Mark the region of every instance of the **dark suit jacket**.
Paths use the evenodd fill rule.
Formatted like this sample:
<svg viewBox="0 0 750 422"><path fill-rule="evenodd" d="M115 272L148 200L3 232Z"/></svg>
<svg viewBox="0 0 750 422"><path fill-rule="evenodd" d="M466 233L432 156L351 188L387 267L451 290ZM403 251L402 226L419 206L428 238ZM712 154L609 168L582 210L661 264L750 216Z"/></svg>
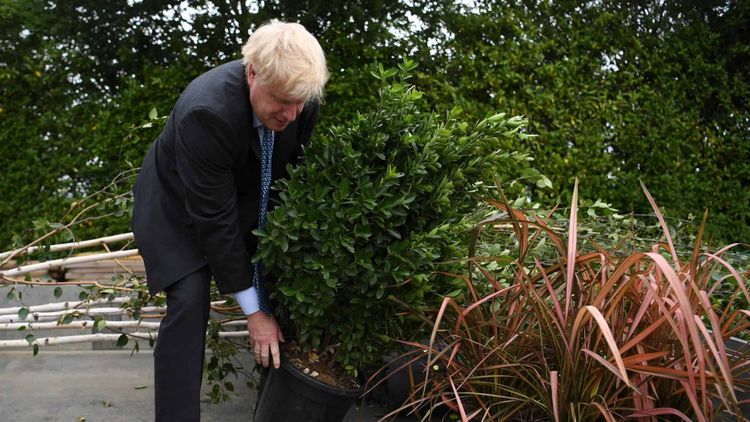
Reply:
<svg viewBox="0 0 750 422"><path fill-rule="evenodd" d="M252 124L252 110L242 61L235 61L217 67L196 78L180 96L163 130L145 157L134 188L134 205L132 225L138 247L145 263L149 291L154 294L208 263L221 293L233 293L250 287L252 283L251 258L257 246L257 239L249 232L257 227L260 192L260 145L257 131ZM295 164L302 154L302 145L308 143L320 109L315 102L306 106L298 118L284 130L275 134L272 170L272 180L285 176L287 163ZM272 190L269 209L275 195Z"/></svg>

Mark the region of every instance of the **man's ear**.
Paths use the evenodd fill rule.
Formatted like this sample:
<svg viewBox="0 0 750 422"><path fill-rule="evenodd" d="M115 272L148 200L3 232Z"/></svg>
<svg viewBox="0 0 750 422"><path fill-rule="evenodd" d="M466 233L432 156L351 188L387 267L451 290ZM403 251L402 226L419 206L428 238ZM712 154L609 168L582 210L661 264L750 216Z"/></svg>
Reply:
<svg viewBox="0 0 750 422"><path fill-rule="evenodd" d="M248 85L248 86L252 86L253 81L254 82L256 74L254 68L252 64L248 64L247 66L246 73L246 77Z"/></svg>

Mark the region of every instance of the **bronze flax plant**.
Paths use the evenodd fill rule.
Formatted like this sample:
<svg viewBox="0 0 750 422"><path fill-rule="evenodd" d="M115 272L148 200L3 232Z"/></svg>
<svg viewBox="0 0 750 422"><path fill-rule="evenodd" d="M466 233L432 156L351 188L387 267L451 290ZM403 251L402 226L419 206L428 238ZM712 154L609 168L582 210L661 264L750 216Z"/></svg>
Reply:
<svg viewBox="0 0 750 422"><path fill-rule="evenodd" d="M711 421L722 415L742 420L741 405L746 404L735 393L750 388L750 362L748 349L731 352L726 341L750 327L750 311L741 307L750 300L745 277L722 256L735 245L704 253L702 239L705 216L691 252L676 251L664 218L644 185L643 189L662 228L665 240L645 250L620 251L621 244L608 251L598 247L592 252L582 252L577 243L577 183L575 184L567 237L547 224L548 217L530 216L511 208L507 201L489 200L497 213L475 227L467 274L454 275L466 283L465 303L447 297L433 318L433 333L427 344L405 342L414 348L411 363L427 356L424 381L414 386L409 402L392 414L408 409L423 414L423 420L432 419L436 408L447 406L463 420L526 420L582 421L635 419L643 422L664 419ZM507 234L515 241L511 258L480 255L482 239L489 235ZM720 307L712 300L717 289L736 286ZM538 247L542 239L548 240L546 249Z"/></svg>

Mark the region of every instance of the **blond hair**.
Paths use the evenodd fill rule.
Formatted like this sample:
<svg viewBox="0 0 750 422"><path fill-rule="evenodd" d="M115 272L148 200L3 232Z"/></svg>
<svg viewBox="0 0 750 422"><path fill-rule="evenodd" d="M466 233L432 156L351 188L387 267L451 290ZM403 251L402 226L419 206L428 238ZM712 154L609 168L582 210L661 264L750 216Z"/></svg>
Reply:
<svg viewBox="0 0 750 422"><path fill-rule="evenodd" d="M302 25L295 23L287 23L274 20L257 28L250 37L242 49L244 65L252 64L257 82L266 87L279 88L284 94L296 99L307 101L314 100L321 101L323 94L323 89L329 77L325 56L321 47L316 39Z"/></svg>

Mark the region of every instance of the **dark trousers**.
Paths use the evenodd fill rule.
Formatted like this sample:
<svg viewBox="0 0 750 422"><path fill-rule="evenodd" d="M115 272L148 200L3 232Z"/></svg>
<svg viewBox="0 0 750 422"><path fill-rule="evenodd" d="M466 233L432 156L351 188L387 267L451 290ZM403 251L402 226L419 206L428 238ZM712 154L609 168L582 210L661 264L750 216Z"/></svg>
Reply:
<svg viewBox="0 0 750 422"><path fill-rule="evenodd" d="M167 297L167 312L161 323L154 353L155 395L155 418L156 422L187 421L200 421L200 399L205 347L205 335L210 308L209 290L211 277L210 268L206 266L168 286L165 290Z"/></svg>

